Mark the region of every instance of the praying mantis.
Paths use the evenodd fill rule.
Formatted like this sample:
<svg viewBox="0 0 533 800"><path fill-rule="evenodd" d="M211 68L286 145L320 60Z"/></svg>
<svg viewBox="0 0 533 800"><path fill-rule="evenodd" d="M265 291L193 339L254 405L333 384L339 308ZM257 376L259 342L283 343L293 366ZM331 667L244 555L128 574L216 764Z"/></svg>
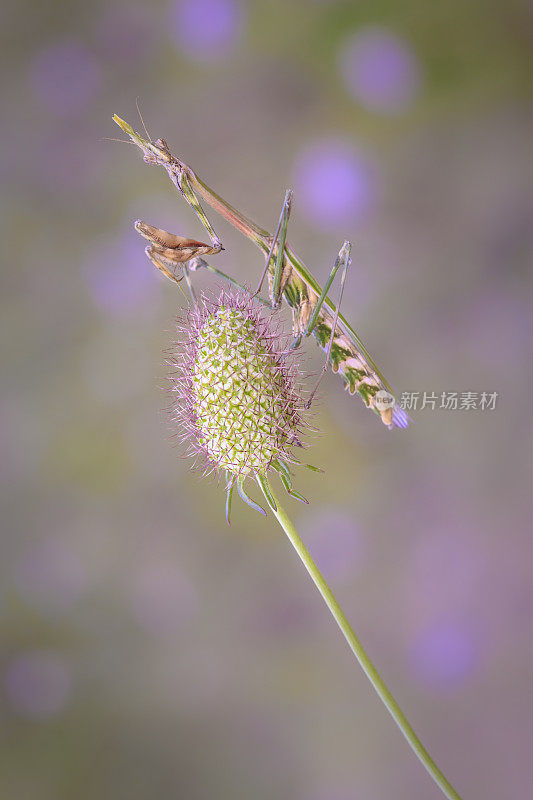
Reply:
<svg viewBox="0 0 533 800"><path fill-rule="evenodd" d="M366 407L376 413L388 428L406 428L410 421L408 415L396 402L389 385L372 359L365 346L339 310L348 266L351 262L351 244L345 240L323 289L285 239L292 203L292 190L287 191L274 235L257 225L229 204L204 183L189 166L172 154L164 138L152 141L145 128L146 138L138 133L125 121L114 114L113 120L141 150L145 163L163 167L179 193L192 208L209 237L210 244L176 235L138 220L135 224L136 231L149 242L145 252L154 265L181 289L181 282L184 278L194 299L195 297L189 273L203 267L243 289L239 283L206 261L203 256L214 256L225 249L200 204L200 198L260 248L266 257L265 266L254 296L260 292L265 276L268 276L270 304L276 309L284 298L292 310L294 338L291 349L297 348L303 339L313 334L318 344L327 353L324 368L306 404L310 405L323 374L330 365L333 372L339 374L350 394L358 394ZM332 302L328 294L335 276L341 267L341 284L337 306Z"/></svg>

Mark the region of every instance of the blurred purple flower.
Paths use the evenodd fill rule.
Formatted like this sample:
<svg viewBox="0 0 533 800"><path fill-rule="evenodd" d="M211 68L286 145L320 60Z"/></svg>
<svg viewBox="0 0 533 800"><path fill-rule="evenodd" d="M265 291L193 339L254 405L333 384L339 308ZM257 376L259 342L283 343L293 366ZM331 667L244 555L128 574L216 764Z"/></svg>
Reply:
<svg viewBox="0 0 533 800"><path fill-rule="evenodd" d="M140 623L151 633L159 634L172 633L189 619L196 606L196 595L190 582L184 578L180 571L171 565L164 562L159 563L155 562L145 566L132 590L132 605L135 615Z"/></svg>
<svg viewBox="0 0 533 800"><path fill-rule="evenodd" d="M370 110L379 113L398 113L407 108L414 100L420 88L421 82L420 67L417 58L404 40L387 30L377 27L371 27L362 30L350 37L341 48L339 55L339 69L345 88L352 97Z"/></svg>
<svg viewBox="0 0 533 800"><path fill-rule="evenodd" d="M460 625L449 623L439 623L426 628L415 637L411 647L410 660L413 671L420 680L431 688L440 689L452 688L464 682L477 665L480 656L478 644L470 632Z"/></svg>
<svg viewBox="0 0 533 800"><path fill-rule="evenodd" d="M158 276L154 275L155 270L146 257L138 236L133 229L127 231L122 239L105 241L96 246L91 252L85 263L83 272L88 286L98 307L107 312L128 314L136 312L152 303L158 291Z"/></svg>
<svg viewBox="0 0 533 800"><path fill-rule="evenodd" d="M30 81L38 98L52 113L64 116L73 116L85 110L98 91L101 83L100 68L95 58L84 45L74 40L67 40L52 45L39 53L30 65Z"/></svg>
<svg viewBox="0 0 533 800"><path fill-rule="evenodd" d="M369 159L354 146L350 141L335 137L318 140L310 143L298 155L293 171L293 180L297 203L310 223L324 229L338 230L362 221L375 205L377 191L377 178L375 170Z"/></svg>
<svg viewBox="0 0 533 800"><path fill-rule="evenodd" d="M35 651L14 657L8 665L5 680L6 692L13 709L21 714L31 717L46 717L55 715L64 707L71 690L71 678L70 671L64 659L56 653L45 651Z"/></svg>
<svg viewBox="0 0 533 800"><path fill-rule="evenodd" d="M69 608L87 587L88 577L82 561L78 554L64 542L52 539L48 539L27 550L14 568L14 578L16 586L24 599L37 607Z"/></svg>
<svg viewBox="0 0 533 800"><path fill-rule="evenodd" d="M223 59L231 53L239 42L244 27L245 17L243 4L238 0L176 0L171 9L171 25L176 43L184 56L194 61L205 62L215 62Z"/></svg>

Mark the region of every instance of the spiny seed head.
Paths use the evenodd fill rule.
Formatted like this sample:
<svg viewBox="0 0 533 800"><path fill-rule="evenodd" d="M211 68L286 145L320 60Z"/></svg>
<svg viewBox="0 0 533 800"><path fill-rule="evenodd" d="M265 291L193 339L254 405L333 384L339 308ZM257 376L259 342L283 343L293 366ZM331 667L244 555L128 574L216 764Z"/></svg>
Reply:
<svg viewBox="0 0 533 800"><path fill-rule="evenodd" d="M207 472L217 469L238 476L264 475L273 463L290 457L290 447L301 446L300 431L304 424L302 417L304 402L297 388L298 371L294 363L287 360L287 338L279 332L272 316L246 293L223 292L215 300L203 295L197 305L189 311L185 320L177 325L179 339L172 348L170 362L178 368L170 375L171 389L175 394L172 413L190 444L189 452L203 457Z"/></svg>

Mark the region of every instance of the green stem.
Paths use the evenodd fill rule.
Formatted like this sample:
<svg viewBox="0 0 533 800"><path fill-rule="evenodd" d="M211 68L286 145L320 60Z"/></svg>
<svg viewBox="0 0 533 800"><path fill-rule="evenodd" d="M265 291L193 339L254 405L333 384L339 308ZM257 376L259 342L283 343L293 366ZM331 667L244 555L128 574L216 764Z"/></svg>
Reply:
<svg viewBox="0 0 533 800"><path fill-rule="evenodd" d="M362 646L335 597L280 503L278 497L270 490L277 509L270 507L321 594L359 663L412 749L435 782L449 800L461 800L460 796L451 785L432 759L424 747ZM267 502L269 500L263 489Z"/></svg>

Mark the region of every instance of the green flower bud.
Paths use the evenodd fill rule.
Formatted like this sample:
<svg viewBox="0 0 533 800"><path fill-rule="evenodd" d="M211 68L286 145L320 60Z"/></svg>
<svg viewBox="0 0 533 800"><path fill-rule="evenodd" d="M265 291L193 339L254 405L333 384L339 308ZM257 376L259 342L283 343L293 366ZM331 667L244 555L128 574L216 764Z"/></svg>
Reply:
<svg viewBox="0 0 533 800"><path fill-rule="evenodd" d="M215 300L204 296L177 327L179 338L172 349L170 362L178 368L170 376L171 390L175 395L172 411L174 421L178 422L189 445L189 452L202 462L206 473L214 470L226 472L230 489L236 482L241 493L243 478L264 476L271 467L280 473L286 486L291 488L287 463L296 462L291 453L291 447L302 446L300 435L304 422L302 416L304 401L297 385L299 371L292 356L287 353L287 337L280 333L274 315L265 310L247 294L223 293Z"/></svg>
<svg viewBox="0 0 533 800"><path fill-rule="evenodd" d="M287 390L286 371L279 365L279 360L272 351L271 343L257 327L248 310L223 304L206 316L198 333L196 354L192 375L194 411L199 430L198 441L213 464L234 474L256 475L265 472L290 439L298 420L295 416L294 399Z"/></svg>

